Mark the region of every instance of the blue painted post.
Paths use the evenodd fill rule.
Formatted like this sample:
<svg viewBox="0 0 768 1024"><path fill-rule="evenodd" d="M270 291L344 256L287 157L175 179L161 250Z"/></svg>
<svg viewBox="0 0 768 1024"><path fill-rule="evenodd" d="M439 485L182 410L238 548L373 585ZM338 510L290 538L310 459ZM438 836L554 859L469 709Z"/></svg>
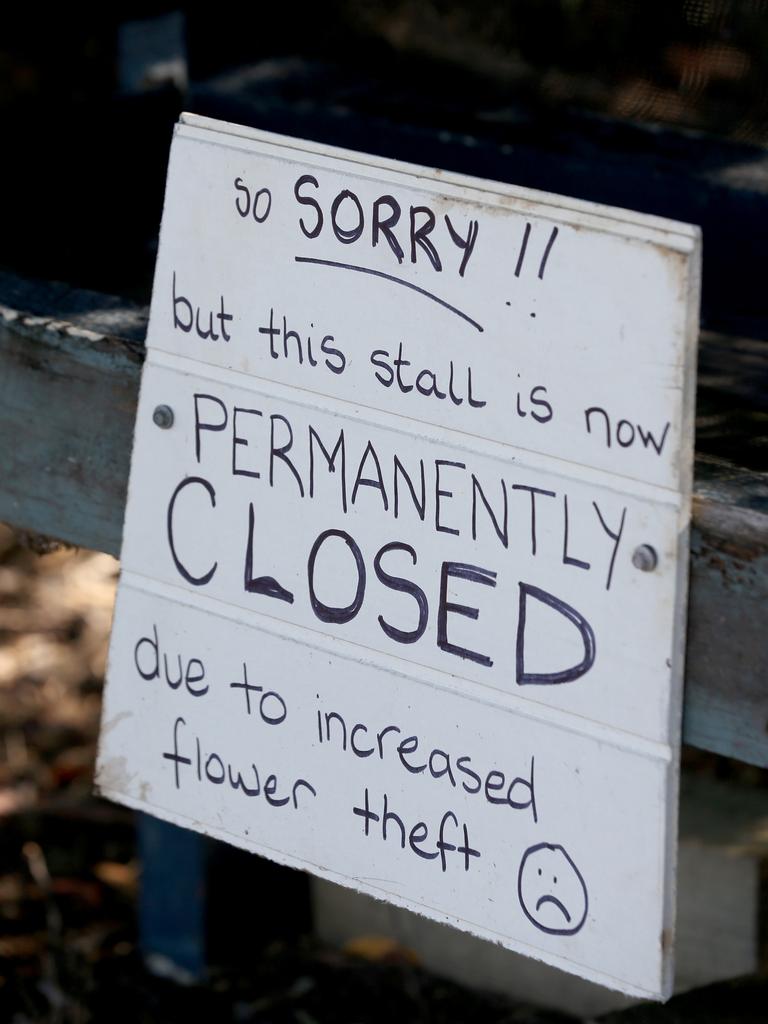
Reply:
<svg viewBox="0 0 768 1024"><path fill-rule="evenodd" d="M140 812L137 816L138 845L142 872L139 902L140 945L147 967L154 973L187 984L203 981L206 971L206 871L211 841L204 836Z"/></svg>

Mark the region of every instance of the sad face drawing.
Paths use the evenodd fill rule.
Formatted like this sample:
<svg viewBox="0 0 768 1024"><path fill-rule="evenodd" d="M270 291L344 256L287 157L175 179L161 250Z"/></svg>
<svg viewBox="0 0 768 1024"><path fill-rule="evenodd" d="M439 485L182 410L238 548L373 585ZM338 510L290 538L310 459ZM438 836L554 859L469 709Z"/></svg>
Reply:
<svg viewBox="0 0 768 1024"><path fill-rule="evenodd" d="M522 858L518 875L518 896L521 907L528 920L538 929L551 935L573 935L581 929L586 920L588 908L588 893L583 877L568 853L561 845L540 843L527 849Z"/></svg>

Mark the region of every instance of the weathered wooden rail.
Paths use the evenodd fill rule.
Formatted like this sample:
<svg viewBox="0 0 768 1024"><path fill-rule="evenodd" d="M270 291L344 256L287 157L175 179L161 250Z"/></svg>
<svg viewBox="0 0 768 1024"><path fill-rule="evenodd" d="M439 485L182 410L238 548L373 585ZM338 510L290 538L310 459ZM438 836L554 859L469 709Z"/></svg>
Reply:
<svg viewBox="0 0 768 1024"><path fill-rule="evenodd" d="M0 520L73 544L118 555L148 311L116 298L0 273L0 509ZM697 454L691 554L690 599L683 741L687 744L768 767L768 473L738 467L718 453L719 438L728 437L729 455L736 447L752 465L764 460L767 414L744 414L743 394L754 394L754 381L768 378L768 345L704 333L701 337L699 427L704 449Z"/></svg>

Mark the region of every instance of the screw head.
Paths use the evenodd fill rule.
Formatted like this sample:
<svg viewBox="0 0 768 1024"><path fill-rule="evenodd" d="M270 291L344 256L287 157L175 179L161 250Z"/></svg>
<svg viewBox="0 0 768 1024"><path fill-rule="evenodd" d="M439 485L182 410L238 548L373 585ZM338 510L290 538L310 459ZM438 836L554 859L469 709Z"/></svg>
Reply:
<svg viewBox="0 0 768 1024"><path fill-rule="evenodd" d="M160 429L168 429L173 425L174 419L174 414L172 408L165 404L160 404L154 410L152 416L153 421Z"/></svg>
<svg viewBox="0 0 768 1024"><path fill-rule="evenodd" d="M656 550L650 545L646 544L642 544L635 549L632 555L632 564L639 570L645 572L650 572L655 570L658 564L658 556Z"/></svg>

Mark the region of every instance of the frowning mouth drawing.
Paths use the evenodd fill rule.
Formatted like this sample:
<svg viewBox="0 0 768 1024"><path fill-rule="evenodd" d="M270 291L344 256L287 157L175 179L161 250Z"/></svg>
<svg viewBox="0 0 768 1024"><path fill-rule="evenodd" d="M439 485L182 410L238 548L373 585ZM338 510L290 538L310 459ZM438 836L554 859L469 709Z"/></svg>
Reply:
<svg viewBox="0 0 768 1024"><path fill-rule="evenodd" d="M544 895L536 902L536 911L538 912L545 903L550 903L557 907L565 917L566 921L570 923L572 919L571 916L562 902L554 896L548 895Z"/></svg>
<svg viewBox="0 0 768 1024"><path fill-rule="evenodd" d="M573 935L580 931L586 922L589 902L586 884L582 875L571 856L561 844L539 843L528 848L523 854L518 874L518 897L521 908L528 921L541 931L551 935Z"/></svg>

